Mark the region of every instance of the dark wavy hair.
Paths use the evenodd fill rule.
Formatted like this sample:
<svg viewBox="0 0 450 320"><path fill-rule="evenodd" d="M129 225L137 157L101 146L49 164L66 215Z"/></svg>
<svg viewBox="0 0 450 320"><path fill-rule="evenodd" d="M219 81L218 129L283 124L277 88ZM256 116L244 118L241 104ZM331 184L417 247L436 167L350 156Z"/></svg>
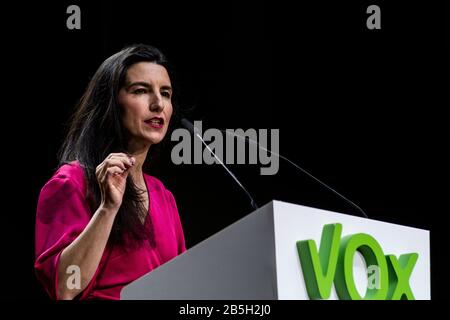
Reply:
<svg viewBox="0 0 450 320"><path fill-rule="evenodd" d="M95 172L97 167L110 153L117 152L127 153L127 133L121 122L122 110L118 102L118 95L125 82L128 68L137 62L151 62L165 67L169 75L173 89L172 101L173 113L166 136L170 135L175 123L179 121L178 113L177 92L173 68L160 50L148 45L138 44L127 47L105 60L91 79L71 118L67 135L58 154L59 166L77 160L83 169L87 182L87 191L86 198L92 211L95 212L101 203L101 195ZM149 240L151 245L155 244L153 232L144 226L140 219L147 214L141 196L131 176L128 175L125 191L121 206L114 221L109 240L110 244L125 247L142 244L144 240ZM155 156L161 146L153 145L150 149L144 164L143 168L148 168L149 163ZM152 226L151 221L147 225Z"/></svg>

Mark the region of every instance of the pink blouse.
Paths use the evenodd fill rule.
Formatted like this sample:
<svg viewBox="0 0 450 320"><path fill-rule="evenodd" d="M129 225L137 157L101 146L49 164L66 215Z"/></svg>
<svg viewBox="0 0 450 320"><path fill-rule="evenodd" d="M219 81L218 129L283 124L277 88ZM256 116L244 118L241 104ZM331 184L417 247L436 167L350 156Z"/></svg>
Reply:
<svg viewBox="0 0 450 320"><path fill-rule="evenodd" d="M157 178L144 174L150 201L148 217L153 225L153 232L156 245L153 247L147 242L137 249L125 251L107 245L95 274L86 288L75 299L120 299L120 291L126 285L173 258L186 250L183 231L174 197ZM58 299L57 293L58 283L58 267L60 254L85 228L93 214L90 209L85 198L86 190L86 184L83 170L77 161L59 168L53 176L43 187L40 194L37 207L35 242L35 249L36 255L35 268L37 276L52 299Z"/></svg>

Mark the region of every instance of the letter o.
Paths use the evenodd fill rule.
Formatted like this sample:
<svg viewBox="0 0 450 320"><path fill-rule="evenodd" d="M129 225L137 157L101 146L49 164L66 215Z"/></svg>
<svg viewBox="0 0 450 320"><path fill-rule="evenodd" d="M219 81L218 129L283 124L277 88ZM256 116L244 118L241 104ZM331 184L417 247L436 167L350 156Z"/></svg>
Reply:
<svg viewBox="0 0 450 320"><path fill-rule="evenodd" d="M336 291L340 299L361 300L361 299L370 300L386 300L389 286L389 279L387 263L382 249L378 242L371 236L363 233L359 233L342 238L339 251L339 255L335 279L335 285ZM361 253L368 266L375 265L379 266L380 285L379 289L367 287L365 297L361 297L355 285L353 274L353 259L356 251Z"/></svg>

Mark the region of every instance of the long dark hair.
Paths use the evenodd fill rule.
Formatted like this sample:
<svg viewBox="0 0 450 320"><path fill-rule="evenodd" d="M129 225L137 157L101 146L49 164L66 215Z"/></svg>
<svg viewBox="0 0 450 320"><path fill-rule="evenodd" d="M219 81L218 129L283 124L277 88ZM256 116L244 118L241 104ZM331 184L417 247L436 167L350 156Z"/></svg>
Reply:
<svg viewBox="0 0 450 320"><path fill-rule="evenodd" d="M178 108L176 96L177 91L173 69L166 58L160 50L148 45L139 44L127 47L105 60L91 79L85 92L81 98L71 119L69 129L58 155L59 159L59 166L77 160L83 169L87 181L87 192L86 197L93 213L101 203L101 195L95 172L96 168L111 152L127 152L126 132L121 121L121 109L118 102L118 94L125 82L127 71L131 65L143 61L155 63L166 68L171 79L174 95L172 96L173 114L166 136L169 135L177 118ZM141 220L146 214L141 196L131 176L128 175L125 191L121 206L114 221L109 240L110 244L125 247L133 245L140 245L144 240L149 240L151 245L155 244L150 220L144 225ZM158 151L159 145L154 145L150 149L143 168L147 167L149 162Z"/></svg>

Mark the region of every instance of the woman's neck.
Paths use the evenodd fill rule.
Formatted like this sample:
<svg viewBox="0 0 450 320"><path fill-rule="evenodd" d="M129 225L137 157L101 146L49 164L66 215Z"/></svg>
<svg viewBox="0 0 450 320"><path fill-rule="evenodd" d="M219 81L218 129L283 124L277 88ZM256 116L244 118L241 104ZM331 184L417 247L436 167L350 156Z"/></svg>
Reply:
<svg viewBox="0 0 450 320"><path fill-rule="evenodd" d="M134 181L137 185L142 186L145 184L143 175L143 171L142 168L148 153L150 146L149 144L148 146L144 146L139 148L130 148L129 152L131 156L135 158L135 163L130 169L130 173Z"/></svg>

